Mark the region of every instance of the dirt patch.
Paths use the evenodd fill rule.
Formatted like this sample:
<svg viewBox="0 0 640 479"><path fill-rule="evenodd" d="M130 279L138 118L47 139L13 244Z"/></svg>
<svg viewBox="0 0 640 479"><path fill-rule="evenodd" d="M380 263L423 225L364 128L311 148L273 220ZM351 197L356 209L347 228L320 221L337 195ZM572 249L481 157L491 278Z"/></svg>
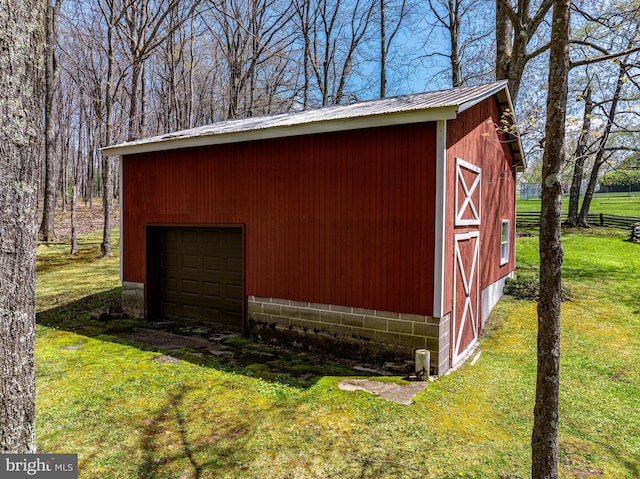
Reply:
<svg viewBox="0 0 640 479"><path fill-rule="evenodd" d="M182 348L206 349L211 345L210 341L205 338L197 336L184 336L160 330L140 329L138 330L129 332L115 333L114 335L122 339L129 341L147 344L163 349L184 349Z"/></svg>
<svg viewBox="0 0 640 479"><path fill-rule="evenodd" d="M418 393L426 388L428 382L424 381L409 382L405 385L378 381L366 379L347 379L338 384L339 389L347 391L356 391L361 390L369 393L381 398L401 404L405 405L409 405L413 404L413 397Z"/></svg>
<svg viewBox="0 0 640 479"><path fill-rule="evenodd" d="M603 471L587 467L581 468L577 468L571 469L563 467L563 471L568 474L572 476L577 478L582 479L596 478L604 476L604 472Z"/></svg>
<svg viewBox="0 0 640 479"><path fill-rule="evenodd" d="M80 198L76 208L76 232L78 236L94 232L102 229L104 224L104 215L101 198L94 198L91 206ZM57 241L68 241L71 237L71 207L68 203L65 210L62 209L59 202L55 210L54 217L54 230ZM112 228L119 228L119 223L120 205L114 201L111 213L111 224ZM40 204L38 215L38 221L42 220L42 204Z"/></svg>
<svg viewBox="0 0 640 479"><path fill-rule="evenodd" d="M166 355L162 354L164 355L155 356L152 360L157 363L160 364L179 364L180 360L171 356Z"/></svg>
<svg viewBox="0 0 640 479"><path fill-rule="evenodd" d="M628 371L629 367L624 367L613 374L610 379L613 381L620 381L625 375Z"/></svg>

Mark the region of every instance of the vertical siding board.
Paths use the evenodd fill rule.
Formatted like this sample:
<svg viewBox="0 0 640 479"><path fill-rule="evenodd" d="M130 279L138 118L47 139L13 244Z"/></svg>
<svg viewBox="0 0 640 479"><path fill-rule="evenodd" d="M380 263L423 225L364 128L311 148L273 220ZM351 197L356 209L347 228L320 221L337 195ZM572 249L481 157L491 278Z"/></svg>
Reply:
<svg viewBox="0 0 640 479"><path fill-rule="evenodd" d="M408 204L409 194L404 186L404 179L407 173L407 151L395 156L401 168L391 168L389 198L393 205L392 224L388 235L391 240L391 250L405 250L401 262L394 262L388 266L391 268L391 276L397 278L395 285L395 293L393 296L392 311L397 310L397 306L401 301L404 294L406 284L404 283L406 260L406 251L404 247L403 239L407 237L409 233L406 228L406 218L403 206ZM388 152L390 158L392 158L394 144L386 143L385 146ZM400 195L404 201L398 201Z"/></svg>
<svg viewBox="0 0 640 479"><path fill-rule="evenodd" d="M407 233L402 236L406 253L405 262L413 261L418 269L420 264L419 257L416 256L414 249L415 242L421 239L416 233L415 228L417 221L413 214L417 207L416 198L417 188L419 175L415 170L415 153L412 148L408 153L408 163L404 179L404 191L408 198L408 200L404 206L404 210L403 214L406 219L406 227ZM410 278L409 273L409 268L404 268L403 282L404 286L403 291L404 295L403 303L416 301L419 298L413 298L411 294L411 282L418 282L420 277ZM410 184L415 184L414 188ZM411 147L415 146L412 143ZM408 259L413 257L413 260Z"/></svg>
<svg viewBox="0 0 640 479"><path fill-rule="evenodd" d="M353 207L350 203L348 198L349 190L347 181L349 176L347 167L347 163L352 154L350 147L349 136L344 136L340 142L338 150L341 151L341 157L336 161L335 180L335 203L336 203L334 220L336 224L334 246L335 262L334 273L337 278L343 278L349 273L345 268L348 263L350 269L354 268L354 262L347 257L346 253L351 250L349 239L349 233L347 225ZM352 283L350 282L344 285L341 291L341 300L353 297L352 290Z"/></svg>
<svg viewBox="0 0 640 479"><path fill-rule="evenodd" d="M305 148L301 144L295 151L291 141L290 145L291 151L295 158L297 171L300 173L295 180L300 188L300 216L298 219L299 230L297 233L298 240L295 246L297 260L296 267L298 269L300 292L301 297L309 297L309 292L308 283L305 281L308 269L308 260L304 253L307 249L308 242L307 237L309 226L309 200L308 202L310 184L308 170L309 172L309 163L308 154Z"/></svg>
<svg viewBox="0 0 640 479"><path fill-rule="evenodd" d="M419 208L418 197L420 185L420 175L416 168L417 161L415 147L415 143L412 143L409 158L409 163L405 177L405 190L408 197L408 201L405 206L405 213L407 220L407 229L409 233L404 238L407 258L412 258L418 270L418 276L412 279L408 274L408 269L405 269L404 282L406 286L404 290L405 295L403 303L413 302L419 299L412 297L412 293L410 286L413 281L420 285L421 264L421 260L419 252L415 250L415 244L423 239L416 228L418 224L418 219L414 217L414 212ZM414 182L414 187L410 186Z"/></svg>
<svg viewBox="0 0 640 479"><path fill-rule="evenodd" d="M397 278L393 274L393 263L392 259L393 251L390 246L394 236L394 232L393 225L395 221L394 214L395 204L391 195L391 172L389 168L389 162L384 160L389 158L385 145L378 136L376 143L377 150L376 156L382 164L382 168L377 169L381 174L379 180L382 184L381 188L383 193L379 198L378 211L383 212L380 216L381 220L379 237L380 243L380 249L377 259L382 261L380 262L381 268L379 272L380 278L390 277L394 277L396 280L390 287L391 294L386 295L383 309L388 310L394 309L390 304L396 296ZM382 295L382 291L378 291L378 294ZM381 281L380 286L384 285Z"/></svg>
<svg viewBox="0 0 640 479"><path fill-rule="evenodd" d="M314 211L315 234L313 239L315 243L315 248L318 253L316 264L314 270L318 272L316 280L313 285L313 289L318 291L318 294L322 297L327 297L327 286L326 263L327 262L326 245L324 239L329 226L325 221L325 215L327 196L327 187L325 186L327 181L327 172L322 166L322 156L327 155L328 151L328 145L321 144L314 153L316 176L317 180L315 185L314 198L319 199L313 203Z"/></svg>
<svg viewBox="0 0 640 479"><path fill-rule="evenodd" d="M367 142L357 148L358 156L354 161L360 165L358 177L354 173L354 195L357 199L360 227L356 228L359 242L358 246L361 253L361 269L358 276L359 291L363 300L366 304L371 304L371 286L372 282L366 277L367 273L372 275L371 260L368 248L372 237L371 212L371 195L365 193L371 188L371 167L370 148Z"/></svg>
<svg viewBox="0 0 640 479"><path fill-rule="evenodd" d="M372 189L376 190L380 193L372 196L372 202L370 214L373 226L371 231L373 251L370 252L370 262L373 273L376 279L384 276L388 258L386 247L386 238L383 237L388 220L388 211L384 208L388 207L386 182L388 175L385 162L381 162L378 158L380 151L380 146L378 142L378 138L374 137L371 142L371 147L370 156L371 160ZM381 295L380 282L372 282L371 299ZM381 308L382 309L388 306L384 303ZM393 289L388 292L393 295Z"/></svg>

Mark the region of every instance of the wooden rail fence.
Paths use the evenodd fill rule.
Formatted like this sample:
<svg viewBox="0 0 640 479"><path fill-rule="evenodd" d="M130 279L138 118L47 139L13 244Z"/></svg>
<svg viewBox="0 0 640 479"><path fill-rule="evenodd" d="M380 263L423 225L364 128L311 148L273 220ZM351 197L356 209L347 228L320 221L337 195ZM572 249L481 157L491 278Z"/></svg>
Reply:
<svg viewBox="0 0 640 479"><path fill-rule="evenodd" d="M628 229L634 224L640 221L640 216L626 216L598 213L589 213L587 217L588 223L593 226L611 227L613 228ZM538 226L540 223L540 212L516 212L516 222L517 226ZM563 212L562 221L564 222L567 218L567 214Z"/></svg>

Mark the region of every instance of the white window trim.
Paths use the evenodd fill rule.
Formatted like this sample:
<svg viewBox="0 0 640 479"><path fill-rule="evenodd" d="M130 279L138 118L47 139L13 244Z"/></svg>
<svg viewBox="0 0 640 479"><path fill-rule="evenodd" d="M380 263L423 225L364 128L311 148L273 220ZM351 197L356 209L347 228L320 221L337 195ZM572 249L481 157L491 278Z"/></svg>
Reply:
<svg viewBox="0 0 640 479"><path fill-rule="evenodd" d="M510 243L511 231L510 220L504 219L501 221L500 242L500 266L506 265L509 261L510 249ZM505 225L506 227L506 234L505 231Z"/></svg>

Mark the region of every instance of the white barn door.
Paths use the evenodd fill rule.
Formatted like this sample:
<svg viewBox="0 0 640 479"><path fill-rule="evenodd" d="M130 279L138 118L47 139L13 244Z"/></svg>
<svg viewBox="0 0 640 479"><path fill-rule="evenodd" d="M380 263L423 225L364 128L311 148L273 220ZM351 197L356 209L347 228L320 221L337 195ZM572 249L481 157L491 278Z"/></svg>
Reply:
<svg viewBox="0 0 640 479"><path fill-rule="evenodd" d="M452 342L451 361L453 366L468 353L478 339L479 313L479 242L480 235L477 231L455 235L454 292L453 318L452 325Z"/></svg>
<svg viewBox="0 0 640 479"><path fill-rule="evenodd" d="M459 158L456 158L455 181L455 221L456 231L454 238L453 309L451 325L451 366L454 366L467 355L474 346L478 338L481 317L480 302L480 241L482 178L482 169Z"/></svg>

